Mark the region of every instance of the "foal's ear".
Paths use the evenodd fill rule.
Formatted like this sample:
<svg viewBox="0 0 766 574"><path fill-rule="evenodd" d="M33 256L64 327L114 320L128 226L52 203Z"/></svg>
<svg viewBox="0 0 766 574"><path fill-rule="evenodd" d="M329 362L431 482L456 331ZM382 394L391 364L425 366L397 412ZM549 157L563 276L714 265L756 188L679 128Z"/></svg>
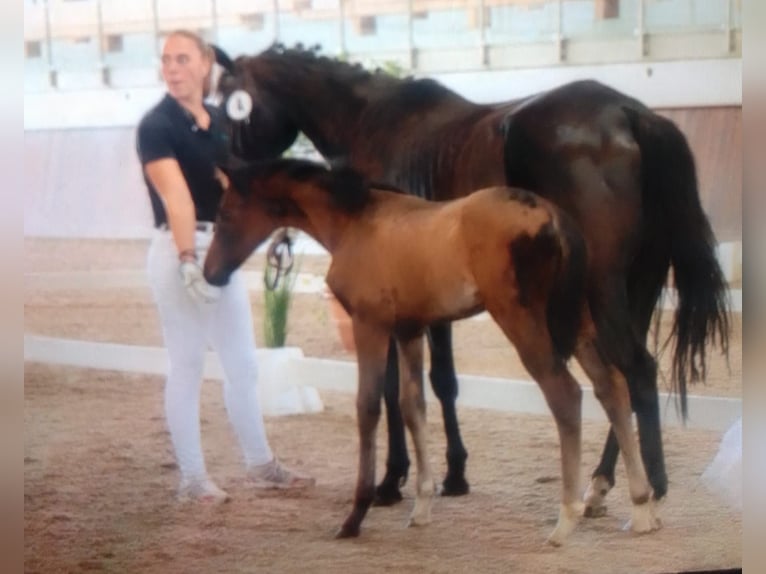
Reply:
<svg viewBox="0 0 766 574"><path fill-rule="evenodd" d="M347 166L341 166L330 171L328 175L331 178L329 187L332 191L332 195L339 206L351 212L357 211L366 205L369 194L369 186L367 180L357 171Z"/></svg>

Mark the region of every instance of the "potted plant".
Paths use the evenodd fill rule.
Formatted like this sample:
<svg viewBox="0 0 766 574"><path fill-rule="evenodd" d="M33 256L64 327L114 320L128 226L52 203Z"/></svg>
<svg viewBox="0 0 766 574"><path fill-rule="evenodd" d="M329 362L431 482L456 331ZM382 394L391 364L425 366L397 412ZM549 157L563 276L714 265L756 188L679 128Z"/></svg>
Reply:
<svg viewBox="0 0 766 574"><path fill-rule="evenodd" d="M264 287L263 348L258 352L259 394L264 414L271 415L280 415L307 412L317 412L322 410L322 402L316 389L298 384L298 381L290 380L290 362L304 357L301 348L286 346L288 330L289 313L299 269L291 263L284 267L267 264L264 273ZM283 237L275 239L270 249L277 250L277 243L287 241Z"/></svg>
<svg viewBox="0 0 766 574"><path fill-rule="evenodd" d="M289 310L292 300L292 294L297 275L297 272L294 267L287 270L280 281L274 281L274 276L277 272L273 267L267 266L264 272L264 315L263 326L264 346L268 348L277 348L284 347L287 339Z"/></svg>

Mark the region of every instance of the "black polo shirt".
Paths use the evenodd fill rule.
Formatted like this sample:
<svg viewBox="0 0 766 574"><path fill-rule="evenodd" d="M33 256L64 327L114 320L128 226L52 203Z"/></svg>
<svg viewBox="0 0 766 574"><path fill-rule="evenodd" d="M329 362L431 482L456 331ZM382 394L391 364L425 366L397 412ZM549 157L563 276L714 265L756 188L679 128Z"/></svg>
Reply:
<svg viewBox="0 0 766 574"><path fill-rule="evenodd" d="M209 129L204 130L197 126L192 115L170 96L166 96L142 118L137 131L137 151L142 167L152 161L165 158L173 158L177 160L191 193L198 221L215 221L223 190L215 175L216 166L225 163L228 153L228 139L220 109L204 104L211 118ZM144 173L144 179L147 185L154 215L155 227L168 222L163 204L155 188Z"/></svg>

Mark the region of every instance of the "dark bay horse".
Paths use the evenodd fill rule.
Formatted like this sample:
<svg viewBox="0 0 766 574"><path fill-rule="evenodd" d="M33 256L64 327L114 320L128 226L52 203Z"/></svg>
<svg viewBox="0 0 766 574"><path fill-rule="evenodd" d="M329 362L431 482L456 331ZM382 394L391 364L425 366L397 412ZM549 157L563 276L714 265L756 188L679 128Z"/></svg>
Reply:
<svg viewBox="0 0 766 574"><path fill-rule="evenodd" d="M581 389L567 368L567 359L574 354L588 375L614 429L625 460L633 506L632 528L645 533L658 527L650 488L632 425L629 393L624 375L607 358L613 343L592 319L585 294L587 255L585 242L575 221L548 201L518 188L494 186L450 202L435 202L371 186L349 167L331 171L316 163L299 160L278 160L228 171L230 183L221 203L214 236L203 267L206 279L214 285L225 285L232 272L279 227L297 227L312 236L329 251L332 261L325 281L352 318L359 373L357 407L359 438L359 467L353 507L337 537L355 537L375 495L375 434L380 415L390 338L397 343L400 380L399 397L402 415L415 445L417 465L416 498L409 524L422 525L430 522L434 483L428 458L423 383L423 334L430 325L460 319L486 310L514 345L525 367L541 388L555 420L561 442L562 492L558 522L548 542L559 546L572 531L584 512L579 483L581 451Z"/></svg>
<svg viewBox="0 0 766 574"><path fill-rule="evenodd" d="M225 98L235 89L246 89L256 101L267 99L286 130L301 129L331 165L349 165L371 179L399 187L424 198L438 200L460 197L480 188L501 184L525 187L555 203L574 218L584 235L588 251L587 296L594 321L615 342L609 359L627 375L633 409L637 415L642 456L656 497L665 496L667 484L660 424L656 361L646 346L653 313L672 265L679 303L674 316L671 381L678 394L682 414L686 417L686 385L705 378L705 352L715 343L728 354L729 322L725 282L714 253L715 239L699 198L694 161L687 142L677 127L632 98L594 81L579 81L517 101L494 105L473 104L431 79L400 79L299 49L286 49L276 46L253 57L240 57L234 62L218 50L218 60L226 69L219 88ZM461 440L455 408L458 389L452 355L449 323L430 327L431 383L442 405L447 442L448 469L443 494L462 494L469 491L465 476L466 451ZM400 500L399 485L406 477L409 463L397 398L395 346L391 345L390 381L385 394L390 433L387 473L377 492L383 503ZM599 465L595 469L586 497L587 515L605 513L604 497L613 485L618 446L615 433L610 430ZM253 157L245 142L258 140L258 124L254 121L233 127L243 145L236 151L245 157Z"/></svg>

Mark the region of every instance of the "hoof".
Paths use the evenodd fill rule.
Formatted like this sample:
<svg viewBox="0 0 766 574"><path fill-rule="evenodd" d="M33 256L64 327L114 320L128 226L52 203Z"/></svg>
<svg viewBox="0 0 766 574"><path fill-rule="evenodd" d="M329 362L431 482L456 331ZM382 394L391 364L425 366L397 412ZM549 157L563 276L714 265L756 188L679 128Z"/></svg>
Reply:
<svg viewBox="0 0 766 574"><path fill-rule="evenodd" d="M359 536L360 530L359 526L352 526L345 524L335 533L335 539L341 539L354 538Z"/></svg>
<svg viewBox="0 0 766 574"><path fill-rule="evenodd" d="M376 489L373 504L375 506L391 506L403 500L403 497L398 486L388 483L381 483Z"/></svg>
<svg viewBox="0 0 766 574"><path fill-rule="evenodd" d="M562 535L556 531L555 531L547 538L546 543L552 546L557 548L562 546L566 537Z"/></svg>
<svg viewBox="0 0 766 574"><path fill-rule="evenodd" d="M608 507L606 505L596 506L591 506L585 505L584 516L587 518L597 518L601 517L606 516Z"/></svg>
<svg viewBox="0 0 766 574"><path fill-rule="evenodd" d="M468 494L470 491L470 486L463 476L457 477L447 476L443 482L440 494L442 496L462 496Z"/></svg>
<svg viewBox="0 0 766 574"><path fill-rule="evenodd" d="M418 527L423 527L431 523L430 519L427 520L419 519L411 516L407 523L407 528Z"/></svg>
<svg viewBox="0 0 766 574"><path fill-rule="evenodd" d="M407 524L408 527L420 527L425 526L431 523L431 515L430 511L418 512L419 513L414 512L410 517Z"/></svg>
<svg viewBox="0 0 766 574"><path fill-rule="evenodd" d="M611 488L611 486L605 477L598 475L593 477L588 487L584 496L584 501L585 505L584 516L588 518L595 518L605 516L607 512L607 507L605 503L606 496Z"/></svg>
<svg viewBox="0 0 766 574"><path fill-rule="evenodd" d="M547 543L555 547L560 547L569 536L575 529L580 520L583 515L584 506L581 502L569 505L561 505L559 515L558 521L554 530L548 538Z"/></svg>
<svg viewBox="0 0 766 574"><path fill-rule="evenodd" d="M646 534L660 529L662 526L660 519L656 516L654 501L650 500L648 503L633 505L632 518L624 527L625 530L629 529L636 534Z"/></svg>

